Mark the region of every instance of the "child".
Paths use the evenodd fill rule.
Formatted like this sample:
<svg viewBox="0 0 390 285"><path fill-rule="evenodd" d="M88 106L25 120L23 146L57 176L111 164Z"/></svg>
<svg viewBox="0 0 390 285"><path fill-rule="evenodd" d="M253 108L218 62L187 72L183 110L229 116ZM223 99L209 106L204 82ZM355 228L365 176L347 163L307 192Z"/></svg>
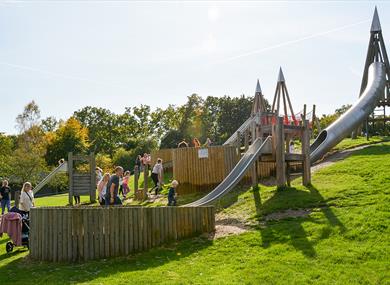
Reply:
<svg viewBox="0 0 390 285"><path fill-rule="evenodd" d="M176 206L177 201L176 200L176 189L179 184L177 180L173 180L171 184L171 186L169 190L168 197L168 206Z"/></svg>
<svg viewBox="0 0 390 285"><path fill-rule="evenodd" d="M126 171L124 174L124 177L122 181L122 189L123 197L125 200L127 193L129 193L130 189L128 185L130 177L130 171Z"/></svg>

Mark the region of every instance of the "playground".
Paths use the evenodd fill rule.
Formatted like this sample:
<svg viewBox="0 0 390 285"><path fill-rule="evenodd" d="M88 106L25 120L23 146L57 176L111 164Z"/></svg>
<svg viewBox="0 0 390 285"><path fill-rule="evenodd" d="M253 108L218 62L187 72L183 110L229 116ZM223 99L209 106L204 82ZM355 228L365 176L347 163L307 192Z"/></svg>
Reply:
<svg viewBox="0 0 390 285"><path fill-rule="evenodd" d="M220 145L199 145L179 147L154 149L148 163L137 164L128 171L128 185L131 191L121 198L114 190L112 177L123 176L123 170L117 164L103 196L107 201L100 204L102 197L96 187L104 178L98 179L97 156L94 152L70 152L53 170L31 189L35 201L29 212L18 212L20 227L27 221L27 243L19 244L6 234L0 238L0 284L26 284L32 282L44 284L116 284L120 283L239 284L269 283L274 284L330 283L341 284L390 284L389 243L389 198L390 138L386 132L387 121L386 108L390 106L390 67L377 9L375 9L369 32L369 41L360 90L355 102L325 128L321 128L317 107L304 104L299 112L293 112L294 94L289 88L288 75L279 67L274 97L266 98L257 79L250 113L240 126ZM68 190L64 193L39 197L39 192L59 175L66 175ZM12 207L23 206L23 192L15 191ZM375 110L383 108L383 117L375 117ZM177 201L173 206L169 203L173 196ZM0 226L7 218L7 214L2 216ZM114 203L114 193L120 201Z"/></svg>

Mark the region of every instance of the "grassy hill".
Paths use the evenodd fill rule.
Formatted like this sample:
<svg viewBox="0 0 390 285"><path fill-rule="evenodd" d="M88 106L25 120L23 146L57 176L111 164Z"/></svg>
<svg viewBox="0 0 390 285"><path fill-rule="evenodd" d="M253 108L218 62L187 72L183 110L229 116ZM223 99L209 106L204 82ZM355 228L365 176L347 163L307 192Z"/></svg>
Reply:
<svg viewBox="0 0 390 285"><path fill-rule="evenodd" d="M389 207L390 179L390 143L387 142L368 147L357 152L343 161L334 164L313 174L312 187L302 187L299 180L294 181L292 187L279 191L272 187L260 186L260 190L245 191L239 188L221 201L218 206L222 209L218 215L220 221L229 220L248 229L245 233L211 240L206 237L190 239L124 258L117 258L85 263L55 265L48 263L37 263L25 258L26 252L16 252L11 255L5 253L5 238L0 239L0 284L26 284L30 283L49 284L109 284L132 283L144 284L161 283L194 284L241 284L390 284L390 231L389 227L390 215Z"/></svg>

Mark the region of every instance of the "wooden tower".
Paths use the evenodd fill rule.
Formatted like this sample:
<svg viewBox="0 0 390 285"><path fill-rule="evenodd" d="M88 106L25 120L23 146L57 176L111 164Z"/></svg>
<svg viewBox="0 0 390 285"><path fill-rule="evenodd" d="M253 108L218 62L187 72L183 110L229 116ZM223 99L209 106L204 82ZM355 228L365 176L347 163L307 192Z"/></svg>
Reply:
<svg viewBox="0 0 390 285"><path fill-rule="evenodd" d="M361 85L359 98L367 86L368 74L368 70L371 63L376 62L382 62L385 64L386 74L386 83L385 88L383 92L383 96L378 102L377 107L383 108L383 123L385 127L386 121L390 120L389 118L386 118L386 107L390 107L390 68L389 59L386 51L385 42L383 38L382 31L378 14L376 6L375 8L373 18L370 31L370 37L366 59L364 69ZM368 125L378 120L374 118L374 113L368 117L365 125L366 133L368 135ZM351 135L355 138L359 131L355 132Z"/></svg>
<svg viewBox="0 0 390 285"><path fill-rule="evenodd" d="M275 113L276 115L280 115L281 102L281 98L282 96L284 114L283 116L284 120L284 124L289 125L290 120L288 119L291 118L291 119L296 126L297 124L297 120L296 120L292 106L286 84L282 69L280 66L277 84L274 97L273 100L272 108L271 112Z"/></svg>
<svg viewBox="0 0 390 285"><path fill-rule="evenodd" d="M262 93L261 87L258 79L256 87L254 100L251 112L251 115L254 115L258 113L262 113L267 111L267 110L264 97Z"/></svg>

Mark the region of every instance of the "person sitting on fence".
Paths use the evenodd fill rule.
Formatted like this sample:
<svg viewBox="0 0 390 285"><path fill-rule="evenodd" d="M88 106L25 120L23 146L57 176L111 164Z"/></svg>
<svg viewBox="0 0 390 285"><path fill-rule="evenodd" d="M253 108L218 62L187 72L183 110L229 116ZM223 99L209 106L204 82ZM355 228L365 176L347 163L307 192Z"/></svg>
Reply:
<svg viewBox="0 0 390 285"><path fill-rule="evenodd" d="M188 144L184 138L178 145L178 148L183 148L188 147Z"/></svg>
<svg viewBox="0 0 390 285"><path fill-rule="evenodd" d="M115 174L112 175L108 183L105 198L105 205L107 206L112 205L121 204L121 200L118 196L119 183L120 179L123 175L123 169L120 165L115 168Z"/></svg>
<svg viewBox="0 0 390 285"><path fill-rule="evenodd" d="M158 194L162 185L163 180L162 173L163 175L163 170L162 159L158 157L157 162L154 166L152 172L151 177L154 183L154 187L150 190L151 193L154 189L155 191L155 195L159 195Z"/></svg>
<svg viewBox="0 0 390 285"><path fill-rule="evenodd" d="M2 216L5 212L5 208L7 207L7 210L9 213L10 209L10 194L11 190L9 186L8 185L8 181L3 179L2 186L0 189L0 195L2 214L1 212Z"/></svg>
<svg viewBox="0 0 390 285"><path fill-rule="evenodd" d="M201 145L198 139L197 138L193 138L193 141L192 142L194 147L200 147Z"/></svg>
<svg viewBox="0 0 390 285"><path fill-rule="evenodd" d="M176 206L177 201L176 200L177 195L176 190L176 189L179 184L177 180L173 180L171 184L171 186L168 193L168 206Z"/></svg>
<svg viewBox="0 0 390 285"><path fill-rule="evenodd" d="M211 142L210 138L207 137L206 141L204 145L206 147L208 147L212 145L212 140Z"/></svg>
<svg viewBox="0 0 390 285"><path fill-rule="evenodd" d="M25 182L23 185L21 192L19 203L19 210L26 213L30 213L29 212L32 207L35 207L34 195L32 190L32 186L30 182Z"/></svg>
<svg viewBox="0 0 390 285"><path fill-rule="evenodd" d="M130 178L131 174L130 171L126 171L124 174L124 176L122 182L122 188L123 198L126 199L126 195L130 192L129 183Z"/></svg>
<svg viewBox="0 0 390 285"><path fill-rule="evenodd" d="M100 205L105 205L105 197L107 190L107 185L110 179L110 175L109 173L105 173L103 177L100 181L97 188L98 189L98 193L99 201Z"/></svg>

